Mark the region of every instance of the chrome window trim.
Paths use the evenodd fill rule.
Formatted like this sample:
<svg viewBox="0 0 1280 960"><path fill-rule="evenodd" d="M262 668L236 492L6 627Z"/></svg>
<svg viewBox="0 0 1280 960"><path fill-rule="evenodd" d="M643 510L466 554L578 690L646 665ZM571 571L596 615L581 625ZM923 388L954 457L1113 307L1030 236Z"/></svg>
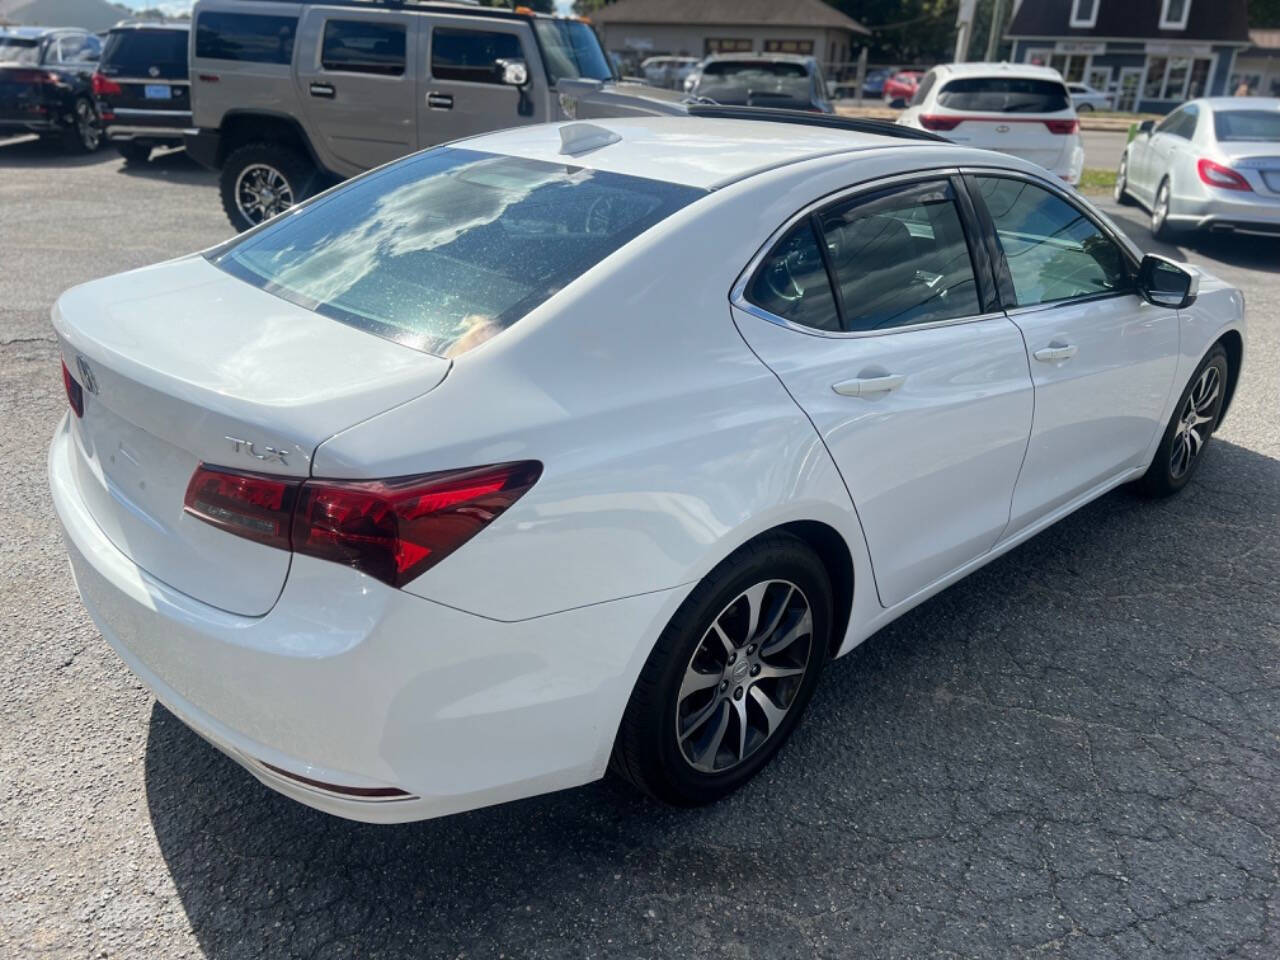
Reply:
<svg viewBox="0 0 1280 960"><path fill-rule="evenodd" d="M177 79L167 80L156 77L138 77L110 76L104 75L104 78L116 83L129 83L149 85L158 85L162 84L170 86L178 86L189 87L190 83L189 79Z"/></svg>
<svg viewBox="0 0 1280 960"><path fill-rule="evenodd" d="M871 179L826 194L812 201L791 216L767 238L742 271L731 289L729 297L731 305L755 317L803 334L830 339L861 339L977 322L1006 316L1003 312L993 312L876 330L848 331L826 331L796 323L753 304L745 296L747 286L758 267L788 231L798 223L818 210L864 194L927 180L950 178L962 174L962 167L950 166L924 168L891 176ZM964 213L958 209L957 213L963 225Z"/></svg>
<svg viewBox="0 0 1280 960"><path fill-rule="evenodd" d="M151 117L167 117L182 118L191 116L191 110L152 110L141 108L113 108L111 112L117 116L142 118Z"/></svg>

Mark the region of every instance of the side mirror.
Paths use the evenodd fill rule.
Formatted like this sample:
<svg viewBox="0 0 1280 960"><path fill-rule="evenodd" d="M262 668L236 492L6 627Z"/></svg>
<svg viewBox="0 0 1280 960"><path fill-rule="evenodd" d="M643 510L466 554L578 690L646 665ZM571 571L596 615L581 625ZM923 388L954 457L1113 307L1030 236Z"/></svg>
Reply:
<svg viewBox="0 0 1280 960"><path fill-rule="evenodd" d="M1152 134L1155 124L1154 120L1144 120L1138 125L1137 132L1140 134L1144 134L1149 136Z"/></svg>
<svg viewBox="0 0 1280 960"><path fill-rule="evenodd" d="M526 61L519 59L502 58L495 61L495 69L502 84L523 88L529 83L529 73Z"/></svg>
<svg viewBox="0 0 1280 960"><path fill-rule="evenodd" d="M1168 258L1155 254L1146 254L1141 262L1138 275L1138 291L1147 301L1158 306L1175 309L1184 309L1194 302L1198 294L1199 276Z"/></svg>

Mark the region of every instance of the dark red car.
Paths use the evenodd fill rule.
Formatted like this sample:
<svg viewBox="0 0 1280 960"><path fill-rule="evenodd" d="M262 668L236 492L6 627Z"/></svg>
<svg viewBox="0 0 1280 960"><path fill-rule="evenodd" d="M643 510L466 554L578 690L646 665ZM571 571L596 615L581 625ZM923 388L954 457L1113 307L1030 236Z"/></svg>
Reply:
<svg viewBox="0 0 1280 960"><path fill-rule="evenodd" d="M923 75L923 71L900 71L893 74L885 83L883 89L883 99L888 104L892 104L898 101L909 103L913 97Z"/></svg>

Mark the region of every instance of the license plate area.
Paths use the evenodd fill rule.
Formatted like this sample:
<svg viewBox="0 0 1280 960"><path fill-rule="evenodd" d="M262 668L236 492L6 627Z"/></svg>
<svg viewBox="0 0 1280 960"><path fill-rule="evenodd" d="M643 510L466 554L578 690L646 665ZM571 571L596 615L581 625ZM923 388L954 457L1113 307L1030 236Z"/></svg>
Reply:
<svg viewBox="0 0 1280 960"><path fill-rule="evenodd" d="M1263 179L1269 190L1280 193L1280 170L1262 172Z"/></svg>
<svg viewBox="0 0 1280 960"><path fill-rule="evenodd" d="M172 98L171 86L167 84L148 84L144 86L144 98L157 100L162 99L168 100Z"/></svg>

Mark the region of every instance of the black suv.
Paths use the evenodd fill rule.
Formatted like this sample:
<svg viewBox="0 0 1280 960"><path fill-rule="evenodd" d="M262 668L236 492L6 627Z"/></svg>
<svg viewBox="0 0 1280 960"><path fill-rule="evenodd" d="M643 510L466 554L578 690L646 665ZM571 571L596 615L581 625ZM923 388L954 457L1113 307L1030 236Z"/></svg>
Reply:
<svg viewBox="0 0 1280 960"><path fill-rule="evenodd" d="M69 28L17 27L0 29L0 133L33 132L44 138L57 138L72 152L93 152L101 144L102 132L91 89L91 77L101 52L101 45L97 37L81 29Z"/></svg>
<svg viewBox="0 0 1280 960"><path fill-rule="evenodd" d="M148 160L153 147L182 145L183 130L191 125L190 89L188 67L189 23L138 22L121 24L109 31L98 70L93 77L93 90L108 139L124 157L127 163L143 163Z"/></svg>

